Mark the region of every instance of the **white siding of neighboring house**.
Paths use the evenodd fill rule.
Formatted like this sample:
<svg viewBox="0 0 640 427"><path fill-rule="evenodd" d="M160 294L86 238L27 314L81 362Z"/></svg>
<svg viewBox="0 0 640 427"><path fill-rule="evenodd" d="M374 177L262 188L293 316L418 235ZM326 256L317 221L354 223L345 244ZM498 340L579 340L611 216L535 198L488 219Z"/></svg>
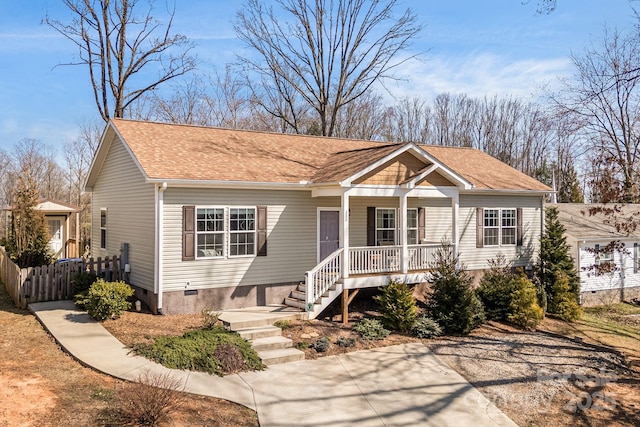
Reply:
<svg viewBox="0 0 640 427"><path fill-rule="evenodd" d="M91 254L94 258L108 256L119 255L123 241L129 244L129 262L131 266L130 283L148 290L154 290L154 218L155 214L153 185L144 182L144 178L121 142L116 138L112 144L93 189L92 195ZM106 250L100 248L100 208L107 208L107 246Z"/></svg>
<svg viewBox="0 0 640 427"><path fill-rule="evenodd" d="M164 191L163 291L184 290L188 280L191 288L218 288L245 285L272 284L302 281L306 271L314 267L317 260L317 207L340 207L340 198L312 198L310 191L239 190L223 189L190 189L169 187ZM236 207L267 206L267 256L234 257L219 259L198 259L194 261L182 261L182 209L183 205Z"/></svg>
<svg viewBox="0 0 640 427"><path fill-rule="evenodd" d="M625 241L627 253L613 252L613 261L618 269L618 271L597 275L594 270L588 268L594 265L596 261L596 257L594 252L590 252L585 248L594 248L596 244L592 242L585 245L580 245L578 265L581 287L581 292L599 291L613 289L620 289L621 285L621 270L624 270L624 288L640 286L640 273L634 273L634 258L633 254L634 248L633 241ZM599 243L602 248L611 242L603 241Z"/></svg>

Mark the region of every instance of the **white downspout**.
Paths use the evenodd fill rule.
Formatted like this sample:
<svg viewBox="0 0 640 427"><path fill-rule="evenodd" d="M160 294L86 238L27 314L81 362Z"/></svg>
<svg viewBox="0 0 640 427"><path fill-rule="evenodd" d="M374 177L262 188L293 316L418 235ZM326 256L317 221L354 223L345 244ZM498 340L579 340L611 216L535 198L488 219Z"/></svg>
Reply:
<svg viewBox="0 0 640 427"><path fill-rule="evenodd" d="M155 204L156 208L155 241L155 260L154 264L155 268L154 275L155 280L154 287L154 291L157 296L157 310L158 314L162 314L163 303L162 282L162 275L163 271L162 267L163 253L163 215L164 193L168 185L167 182L163 182L160 186L155 186Z"/></svg>
<svg viewBox="0 0 640 427"><path fill-rule="evenodd" d="M342 278L349 278L350 262L349 264L350 257L350 243L349 239L350 229L350 211L349 194L345 190L341 198L341 218L339 232L339 237L342 243L343 249Z"/></svg>

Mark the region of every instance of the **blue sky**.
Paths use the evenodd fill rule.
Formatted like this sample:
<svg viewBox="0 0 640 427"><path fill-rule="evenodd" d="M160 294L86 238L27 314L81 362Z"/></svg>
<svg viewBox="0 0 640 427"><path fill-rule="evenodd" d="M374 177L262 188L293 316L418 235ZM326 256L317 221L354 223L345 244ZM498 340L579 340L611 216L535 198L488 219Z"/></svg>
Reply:
<svg viewBox="0 0 640 427"><path fill-rule="evenodd" d="M536 15L536 0L524 5L521 0L438 0L412 1L400 0L403 8L410 5L426 26L409 53L425 52L420 61L412 61L402 66L397 75L403 79L386 85L394 97L419 95L429 99L441 92L464 93L472 96L513 95L528 99L544 85L553 85L559 76L571 76L572 70L569 55L573 52L579 53L592 40L598 40L604 25L623 30L633 29L634 21L631 7L637 1L621 0L558 0L557 10L549 15ZM99 120L85 67L55 66L70 60L76 52L73 44L40 22L46 14L64 20L67 13L59 0L0 0L0 149L9 151L24 138L37 139L59 151L63 143L76 137L79 123ZM197 43L196 51L201 62L199 71L204 74L223 68L243 47L235 38L232 22L241 2L217 0L176 0L175 30ZM156 17L163 17L160 9Z"/></svg>

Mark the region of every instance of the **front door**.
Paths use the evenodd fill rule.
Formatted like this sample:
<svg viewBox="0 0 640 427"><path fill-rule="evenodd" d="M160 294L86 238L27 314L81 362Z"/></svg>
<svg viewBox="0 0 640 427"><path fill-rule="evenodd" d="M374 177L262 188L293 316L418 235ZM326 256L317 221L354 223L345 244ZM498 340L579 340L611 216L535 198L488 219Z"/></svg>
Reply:
<svg viewBox="0 0 640 427"><path fill-rule="evenodd" d="M324 259L339 248L340 241L339 240L339 211L320 210L319 215L319 261Z"/></svg>
<svg viewBox="0 0 640 427"><path fill-rule="evenodd" d="M50 237L49 245L52 252L55 258L64 258L63 241L63 231L64 217L48 217L47 220L49 229Z"/></svg>

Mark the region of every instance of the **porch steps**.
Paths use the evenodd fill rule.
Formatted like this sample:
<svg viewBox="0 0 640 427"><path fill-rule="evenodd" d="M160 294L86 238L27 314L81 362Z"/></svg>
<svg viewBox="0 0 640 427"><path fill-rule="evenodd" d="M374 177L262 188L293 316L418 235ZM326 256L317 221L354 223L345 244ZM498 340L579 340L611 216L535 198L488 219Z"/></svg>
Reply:
<svg viewBox="0 0 640 427"><path fill-rule="evenodd" d="M304 352L294 348L292 340L282 336L282 330L272 324L280 320L292 320L306 318L305 314L287 307L280 307L270 312L267 310L257 307L249 310L237 310L223 313L220 318L228 329L232 330L251 343L252 348L257 352L263 363L267 366L301 360L305 359Z"/></svg>
<svg viewBox="0 0 640 427"><path fill-rule="evenodd" d="M339 280L333 287L328 290L316 301L308 312L309 319L312 319L316 317L332 302L341 294L342 288L341 283ZM290 296L285 298L285 304L290 307L297 308L304 310L307 310L306 303L306 288L304 283L300 283L295 290L290 293Z"/></svg>

